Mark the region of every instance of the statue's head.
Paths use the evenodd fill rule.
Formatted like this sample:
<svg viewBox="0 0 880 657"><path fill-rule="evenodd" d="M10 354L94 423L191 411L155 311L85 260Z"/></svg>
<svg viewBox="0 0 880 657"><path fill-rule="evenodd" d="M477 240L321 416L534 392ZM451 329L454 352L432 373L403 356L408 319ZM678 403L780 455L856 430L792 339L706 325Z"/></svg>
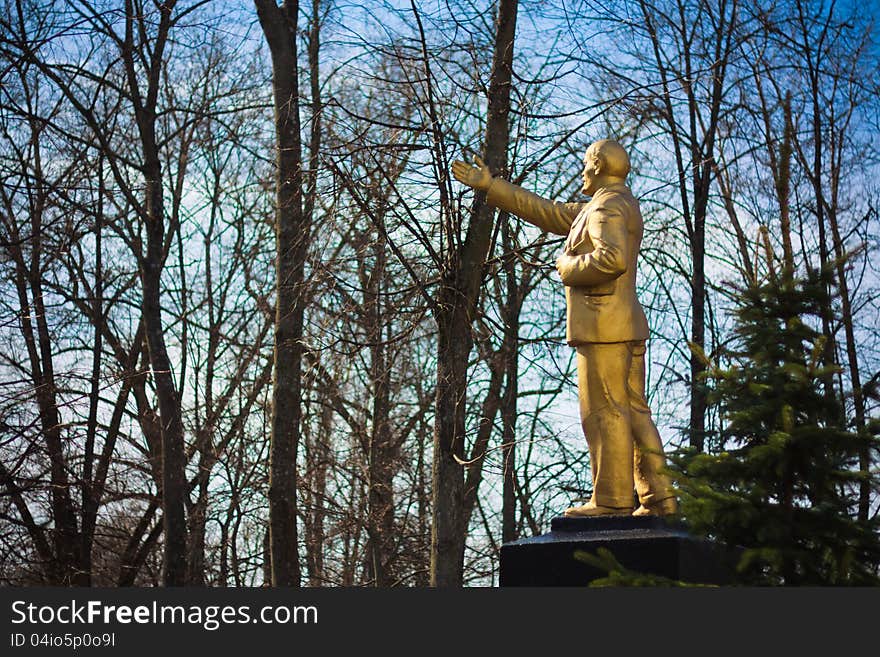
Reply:
<svg viewBox="0 0 880 657"><path fill-rule="evenodd" d="M630 171L630 161L625 151L620 144L613 140L603 139L593 143L587 148L584 159L583 182L583 192L588 195L592 195L600 187L617 182L623 182Z"/></svg>

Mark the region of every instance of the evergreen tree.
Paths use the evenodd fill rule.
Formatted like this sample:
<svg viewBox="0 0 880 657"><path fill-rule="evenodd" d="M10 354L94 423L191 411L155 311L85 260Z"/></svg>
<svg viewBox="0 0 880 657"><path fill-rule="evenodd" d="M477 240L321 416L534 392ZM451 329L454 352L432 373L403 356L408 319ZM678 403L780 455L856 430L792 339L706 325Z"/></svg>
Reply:
<svg viewBox="0 0 880 657"><path fill-rule="evenodd" d="M822 382L835 373L823 366L821 356L826 338L815 329L822 311L831 305L831 267L798 279L786 268L778 278L772 270L766 282L734 290L737 323L734 343L725 348L720 357L730 365L722 368L707 361L706 382L712 384L709 400L720 412L723 426L711 453L679 452L670 458L681 496L681 512L693 531L744 549L736 572L741 583L769 585L877 585L880 554L876 519L862 524L854 518L859 483L870 474L858 471L858 450L867 442L876 450L878 437L847 430L844 403L840 397L826 394Z"/></svg>

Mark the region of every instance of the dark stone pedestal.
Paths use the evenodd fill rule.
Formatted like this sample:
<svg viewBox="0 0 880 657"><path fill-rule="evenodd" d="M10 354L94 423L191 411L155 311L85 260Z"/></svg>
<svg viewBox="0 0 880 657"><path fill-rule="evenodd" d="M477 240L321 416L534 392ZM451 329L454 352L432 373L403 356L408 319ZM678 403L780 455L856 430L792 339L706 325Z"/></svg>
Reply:
<svg viewBox="0 0 880 657"><path fill-rule="evenodd" d="M587 586L590 581L608 574L574 558L575 550L582 550L596 554L597 548L608 548L623 566L633 571L658 575L677 580L699 583L725 584L730 582L730 555L722 546L690 535L681 524L658 517L602 516L591 518L556 517L552 521L550 533L505 544L501 547L500 586Z"/></svg>

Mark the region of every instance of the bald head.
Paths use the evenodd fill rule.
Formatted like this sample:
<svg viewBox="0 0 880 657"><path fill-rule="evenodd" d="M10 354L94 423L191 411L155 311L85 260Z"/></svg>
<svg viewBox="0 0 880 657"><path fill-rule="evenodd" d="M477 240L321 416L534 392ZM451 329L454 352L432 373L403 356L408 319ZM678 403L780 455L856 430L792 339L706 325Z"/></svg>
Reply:
<svg viewBox="0 0 880 657"><path fill-rule="evenodd" d="M601 173L611 176L625 178L630 170L630 161L625 151L620 144L613 140L603 139L595 142L588 147L586 156L585 163L599 169Z"/></svg>
<svg viewBox="0 0 880 657"><path fill-rule="evenodd" d="M623 182L630 171L630 161L625 151L620 144L612 140L604 139L592 143L587 149L584 159L584 165L583 178L584 182L583 191L586 195L591 195L598 189L609 184Z"/></svg>

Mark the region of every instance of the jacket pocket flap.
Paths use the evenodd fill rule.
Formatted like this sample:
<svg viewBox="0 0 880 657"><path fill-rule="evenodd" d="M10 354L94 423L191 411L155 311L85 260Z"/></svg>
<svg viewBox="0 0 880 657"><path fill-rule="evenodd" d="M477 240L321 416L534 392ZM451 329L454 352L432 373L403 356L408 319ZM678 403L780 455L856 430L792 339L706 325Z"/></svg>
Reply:
<svg viewBox="0 0 880 657"><path fill-rule="evenodd" d="M585 287L581 288L585 296L606 296L614 294L616 287L616 280L611 281L593 286Z"/></svg>

